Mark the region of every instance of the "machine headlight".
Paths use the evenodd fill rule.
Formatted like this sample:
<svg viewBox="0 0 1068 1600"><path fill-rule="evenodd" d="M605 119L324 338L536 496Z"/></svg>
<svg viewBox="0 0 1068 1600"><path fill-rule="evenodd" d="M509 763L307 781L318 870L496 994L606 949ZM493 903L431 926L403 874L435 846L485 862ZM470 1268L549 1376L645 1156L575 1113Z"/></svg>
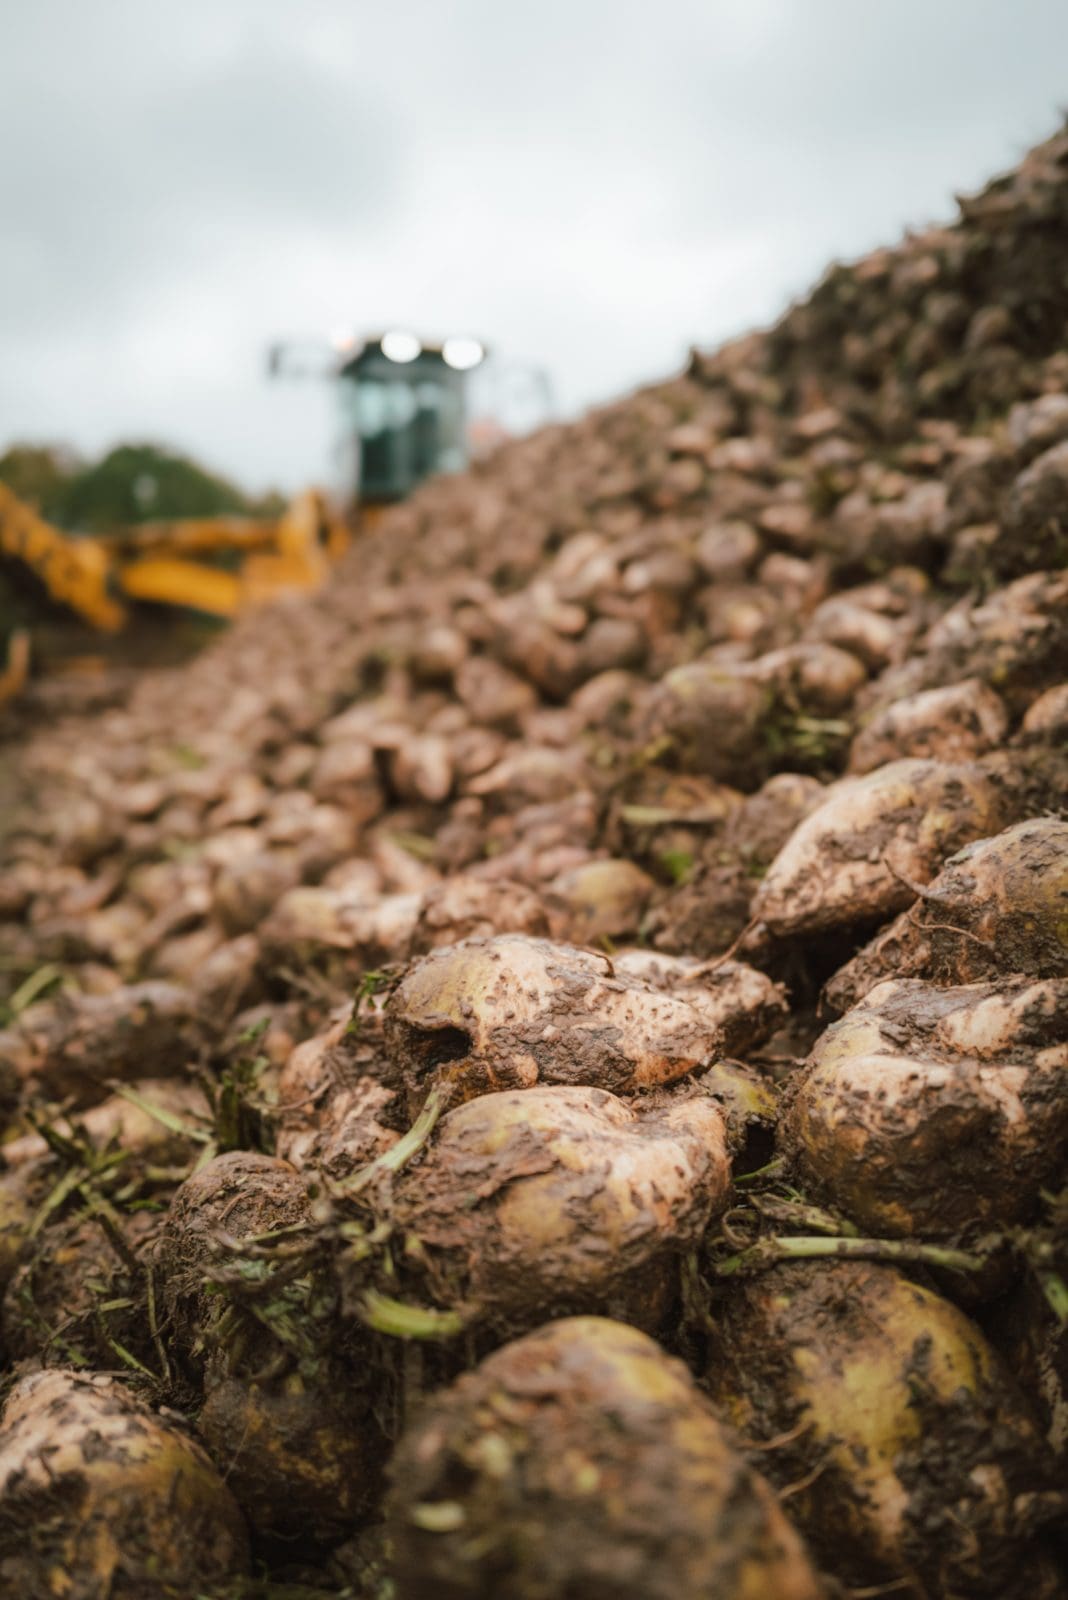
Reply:
<svg viewBox="0 0 1068 1600"><path fill-rule="evenodd" d="M459 371L469 370L481 363L485 355L484 347L478 340L468 337L454 337L445 339L442 349L443 358L447 365Z"/></svg>
<svg viewBox="0 0 1068 1600"><path fill-rule="evenodd" d="M381 340L381 349L386 358L396 363L403 364L413 361L420 355L422 347L418 338L409 332L392 331L385 334Z"/></svg>

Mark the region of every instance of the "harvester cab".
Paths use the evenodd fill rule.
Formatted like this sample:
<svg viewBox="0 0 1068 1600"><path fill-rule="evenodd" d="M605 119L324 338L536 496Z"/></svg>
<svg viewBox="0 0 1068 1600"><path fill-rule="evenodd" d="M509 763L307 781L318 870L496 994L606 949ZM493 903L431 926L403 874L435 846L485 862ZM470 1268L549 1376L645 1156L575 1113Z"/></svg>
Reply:
<svg viewBox="0 0 1068 1600"><path fill-rule="evenodd" d="M339 499L362 513L403 500L425 479L437 473L461 471L469 462L469 389L471 377L486 359L486 349L476 338L451 336L440 343L427 342L408 332L396 330L359 339L348 334L336 335L329 353L290 343L274 344L269 353L268 370L275 377L326 377L333 381L337 399L339 428L335 452L335 474Z"/></svg>
<svg viewBox="0 0 1068 1600"><path fill-rule="evenodd" d="M408 334L394 332L366 342L341 362L336 379L343 423L339 461L351 500L364 505L381 505L404 499L419 483L435 473L462 470L467 463L468 377L484 358L484 348L474 339L450 339L439 345L429 345Z"/></svg>

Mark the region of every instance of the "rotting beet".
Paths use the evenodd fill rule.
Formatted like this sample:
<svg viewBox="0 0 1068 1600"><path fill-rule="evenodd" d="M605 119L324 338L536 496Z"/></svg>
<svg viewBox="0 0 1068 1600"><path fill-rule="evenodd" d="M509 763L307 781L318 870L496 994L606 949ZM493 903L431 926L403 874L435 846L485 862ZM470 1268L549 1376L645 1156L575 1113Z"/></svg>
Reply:
<svg viewBox="0 0 1068 1600"><path fill-rule="evenodd" d="M445 1084L460 1097L541 1083L583 1084L620 1093L667 1083L712 1062L722 1045L723 1025L713 1019L711 1006L701 1007L619 972L609 956L550 941L507 935L488 941L470 940L433 952L410 968L390 998L385 1016L386 1046L401 1073L411 1105L418 1106L435 1084Z"/></svg>

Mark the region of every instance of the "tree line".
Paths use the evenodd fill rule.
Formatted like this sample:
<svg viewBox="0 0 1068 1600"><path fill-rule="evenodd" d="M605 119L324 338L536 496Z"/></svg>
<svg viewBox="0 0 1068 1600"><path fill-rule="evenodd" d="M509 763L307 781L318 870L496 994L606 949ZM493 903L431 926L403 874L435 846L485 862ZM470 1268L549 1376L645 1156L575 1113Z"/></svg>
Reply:
<svg viewBox="0 0 1068 1600"><path fill-rule="evenodd" d="M276 515L284 508L284 498L275 491L252 497L226 478L206 468L188 456L153 443L121 443L95 459L87 459L64 445L17 443L0 455L0 479L48 520L74 533L101 534L144 521L225 514Z"/></svg>

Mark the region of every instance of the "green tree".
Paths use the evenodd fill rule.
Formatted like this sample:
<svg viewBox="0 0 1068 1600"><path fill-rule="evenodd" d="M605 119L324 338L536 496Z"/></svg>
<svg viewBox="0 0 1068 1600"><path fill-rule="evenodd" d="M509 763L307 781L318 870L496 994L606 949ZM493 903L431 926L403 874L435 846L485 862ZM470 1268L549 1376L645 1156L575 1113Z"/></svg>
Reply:
<svg viewBox="0 0 1068 1600"><path fill-rule="evenodd" d="M233 484L182 455L154 444L121 444L75 476L68 487L64 521L88 532L104 532L149 520L247 513L251 501Z"/></svg>
<svg viewBox="0 0 1068 1600"><path fill-rule="evenodd" d="M0 455L0 478L22 499L35 506L45 518L69 530L86 533L109 532L148 520L166 520L227 514L277 516L285 507L285 499L275 491L251 497L229 480L180 453L152 443L122 443L95 461L86 462L65 446L18 443Z"/></svg>
<svg viewBox="0 0 1068 1600"><path fill-rule="evenodd" d="M84 468L84 464L75 453L66 446L17 443L9 447L0 457L0 479L21 499L32 505L48 520L62 522L72 482Z"/></svg>

